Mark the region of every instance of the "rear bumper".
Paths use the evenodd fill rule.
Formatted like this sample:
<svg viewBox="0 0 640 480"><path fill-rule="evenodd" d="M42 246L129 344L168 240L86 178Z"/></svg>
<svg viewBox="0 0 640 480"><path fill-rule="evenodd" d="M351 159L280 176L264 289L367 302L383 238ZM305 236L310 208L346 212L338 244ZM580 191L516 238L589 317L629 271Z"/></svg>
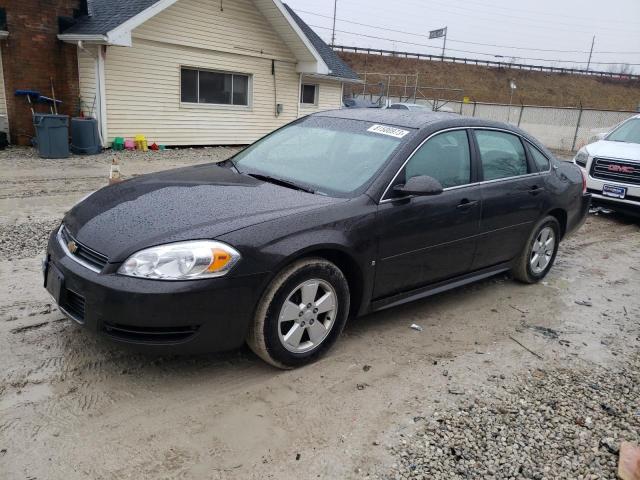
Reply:
<svg viewBox="0 0 640 480"><path fill-rule="evenodd" d="M577 207L574 211L573 215L570 215L567 220L567 229L565 233L565 237L573 233L583 226L586 220L592 200L592 196L589 192L581 195Z"/></svg>
<svg viewBox="0 0 640 480"><path fill-rule="evenodd" d="M79 264L65 253L53 234L50 238L44 267L45 275L45 286L64 313L88 330L118 342L131 345L151 352L185 354L230 350L242 345L254 313L255 308L268 277L268 273L231 278L226 277L193 281L163 281L142 279L123 276L112 273L97 273Z"/></svg>

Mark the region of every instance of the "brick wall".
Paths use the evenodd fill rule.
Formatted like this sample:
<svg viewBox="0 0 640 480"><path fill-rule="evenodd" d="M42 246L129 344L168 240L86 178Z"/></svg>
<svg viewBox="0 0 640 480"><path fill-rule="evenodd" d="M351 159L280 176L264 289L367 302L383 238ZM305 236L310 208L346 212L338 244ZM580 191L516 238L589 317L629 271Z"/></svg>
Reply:
<svg viewBox="0 0 640 480"><path fill-rule="evenodd" d="M71 17L81 4L80 0L7 0L3 6L6 10L8 38L0 41L4 71L8 115L12 143L28 145L34 133L30 111L24 97L14 97L15 89L26 89L37 90L43 95L51 97L50 78L54 82L56 98L63 101L58 113L76 116L78 107L78 80L76 47L57 40L59 16ZM41 105L39 111L49 111Z"/></svg>

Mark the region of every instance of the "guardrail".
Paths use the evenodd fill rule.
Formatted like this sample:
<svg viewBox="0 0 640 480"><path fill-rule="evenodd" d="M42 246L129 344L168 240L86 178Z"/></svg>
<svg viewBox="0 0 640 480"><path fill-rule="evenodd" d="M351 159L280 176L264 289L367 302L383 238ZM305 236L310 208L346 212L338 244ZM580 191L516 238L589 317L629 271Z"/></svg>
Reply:
<svg viewBox="0 0 640 480"><path fill-rule="evenodd" d="M367 54L371 55L376 54L378 55L422 59L432 61L440 61L454 63L459 63L499 68L546 72L565 74L573 74L586 75L607 78L624 81L631 80L640 80L640 75L632 74L625 74L609 72L549 66L535 65L466 58L436 55L421 53L408 52L339 45L334 45L333 49L337 51Z"/></svg>

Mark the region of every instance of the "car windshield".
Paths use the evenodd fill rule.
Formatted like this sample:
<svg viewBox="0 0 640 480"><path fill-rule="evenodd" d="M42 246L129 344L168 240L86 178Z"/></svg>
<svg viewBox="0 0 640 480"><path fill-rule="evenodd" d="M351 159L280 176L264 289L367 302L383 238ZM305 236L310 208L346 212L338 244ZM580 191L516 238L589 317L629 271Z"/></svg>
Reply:
<svg viewBox="0 0 640 480"><path fill-rule="evenodd" d="M253 144L231 159L239 172L280 181L284 184L296 185L320 194L345 197L359 193L372 180L402 142L409 138L413 132L409 129L378 125L368 122L326 117L311 116L282 128Z"/></svg>
<svg viewBox="0 0 640 480"><path fill-rule="evenodd" d="M636 118L628 121L619 126L619 127L606 137L606 140L613 141L632 143L640 143L640 118Z"/></svg>

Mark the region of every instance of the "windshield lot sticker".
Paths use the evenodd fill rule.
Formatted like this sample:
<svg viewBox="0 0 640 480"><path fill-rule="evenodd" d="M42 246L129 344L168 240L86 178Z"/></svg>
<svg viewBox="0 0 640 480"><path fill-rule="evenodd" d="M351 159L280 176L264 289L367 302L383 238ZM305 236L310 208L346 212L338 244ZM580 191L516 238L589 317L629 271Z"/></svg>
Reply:
<svg viewBox="0 0 640 480"><path fill-rule="evenodd" d="M393 127L376 124L370 127L367 131L390 136L397 138L402 138L410 132L408 131Z"/></svg>

